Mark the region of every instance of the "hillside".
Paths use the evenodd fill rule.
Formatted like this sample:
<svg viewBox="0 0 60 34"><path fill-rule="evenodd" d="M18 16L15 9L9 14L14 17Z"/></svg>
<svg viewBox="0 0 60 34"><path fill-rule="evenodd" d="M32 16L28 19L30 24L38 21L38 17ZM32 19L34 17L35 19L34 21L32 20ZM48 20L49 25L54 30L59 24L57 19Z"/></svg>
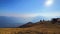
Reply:
<svg viewBox="0 0 60 34"><path fill-rule="evenodd" d="M21 28L0 28L0 34L60 34L60 23L59 25L60 22L58 21L54 24L52 23L53 21L52 19L52 22L50 21L42 21L34 23L29 22L26 24L24 24L24 27L23 27L18 26ZM26 27L29 26L31 27ZM59 22L59 23L58 24L58 22ZM28 24L28 25L27 26L27 24Z"/></svg>

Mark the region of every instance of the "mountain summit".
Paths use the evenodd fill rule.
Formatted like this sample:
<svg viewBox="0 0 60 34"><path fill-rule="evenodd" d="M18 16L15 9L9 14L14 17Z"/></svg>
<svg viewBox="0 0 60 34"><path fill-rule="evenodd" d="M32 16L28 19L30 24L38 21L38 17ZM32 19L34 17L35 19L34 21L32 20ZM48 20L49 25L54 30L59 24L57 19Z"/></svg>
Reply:
<svg viewBox="0 0 60 34"><path fill-rule="evenodd" d="M33 23L31 22L29 22L23 25L19 26L19 28L24 28L31 27Z"/></svg>

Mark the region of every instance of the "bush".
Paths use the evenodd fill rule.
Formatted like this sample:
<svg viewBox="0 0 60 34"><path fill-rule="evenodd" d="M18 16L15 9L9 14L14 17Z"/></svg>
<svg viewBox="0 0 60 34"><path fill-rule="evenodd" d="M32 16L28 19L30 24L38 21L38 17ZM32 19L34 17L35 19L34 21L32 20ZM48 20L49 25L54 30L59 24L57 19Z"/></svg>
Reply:
<svg viewBox="0 0 60 34"><path fill-rule="evenodd" d="M56 20L58 19L54 18L51 20L52 24L54 24L58 21Z"/></svg>

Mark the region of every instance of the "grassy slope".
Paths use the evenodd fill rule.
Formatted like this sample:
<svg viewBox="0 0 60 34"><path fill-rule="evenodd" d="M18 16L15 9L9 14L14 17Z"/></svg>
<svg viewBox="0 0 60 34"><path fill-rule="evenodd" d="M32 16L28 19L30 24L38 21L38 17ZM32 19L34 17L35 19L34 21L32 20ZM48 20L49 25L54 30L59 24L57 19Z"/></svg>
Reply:
<svg viewBox="0 0 60 34"><path fill-rule="evenodd" d="M41 33L48 34L56 34L54 33L59 34L60 34L60 25L48 23L45 23L41 24L34 24L36 25L28 28L0 28L0 34L20 34L18 33L23 34L28 34L26 33L35 34L43 34Z"/></svg>

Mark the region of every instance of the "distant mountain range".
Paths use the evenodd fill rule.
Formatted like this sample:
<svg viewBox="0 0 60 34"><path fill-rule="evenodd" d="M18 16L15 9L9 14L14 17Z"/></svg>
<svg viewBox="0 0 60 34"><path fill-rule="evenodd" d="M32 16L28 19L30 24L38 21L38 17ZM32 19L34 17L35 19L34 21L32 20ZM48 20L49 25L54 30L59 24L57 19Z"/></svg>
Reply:
<svg viewBox="0 0 60 34"><path fill-rule="evenodd" d="M17 17L12 17L4 16L0 16L0 28L3 27L17 27L27 23L30 22L34 23L39 21L42 20L48 20L48 18L41 16L31 17L27 18Z"/></svg>
<svg viewBox="0 0 60 34"><path fill-rule="evenodd" d="M9 27L16 27L21 25L24 24L20 22L18 18L13 17L1 16L0 17L0 28Z"/></svg>
<svg viewBox="0 0 60 34"><path fill-rule="evenodd" d="M29 18L23 18L19 17L21 18L16 17L12 17L4 16L0 16L0 28L3 27L16 27L24 24L31 21L32 22L36 22L43 18L45 18L40 16Z"/></svg>

